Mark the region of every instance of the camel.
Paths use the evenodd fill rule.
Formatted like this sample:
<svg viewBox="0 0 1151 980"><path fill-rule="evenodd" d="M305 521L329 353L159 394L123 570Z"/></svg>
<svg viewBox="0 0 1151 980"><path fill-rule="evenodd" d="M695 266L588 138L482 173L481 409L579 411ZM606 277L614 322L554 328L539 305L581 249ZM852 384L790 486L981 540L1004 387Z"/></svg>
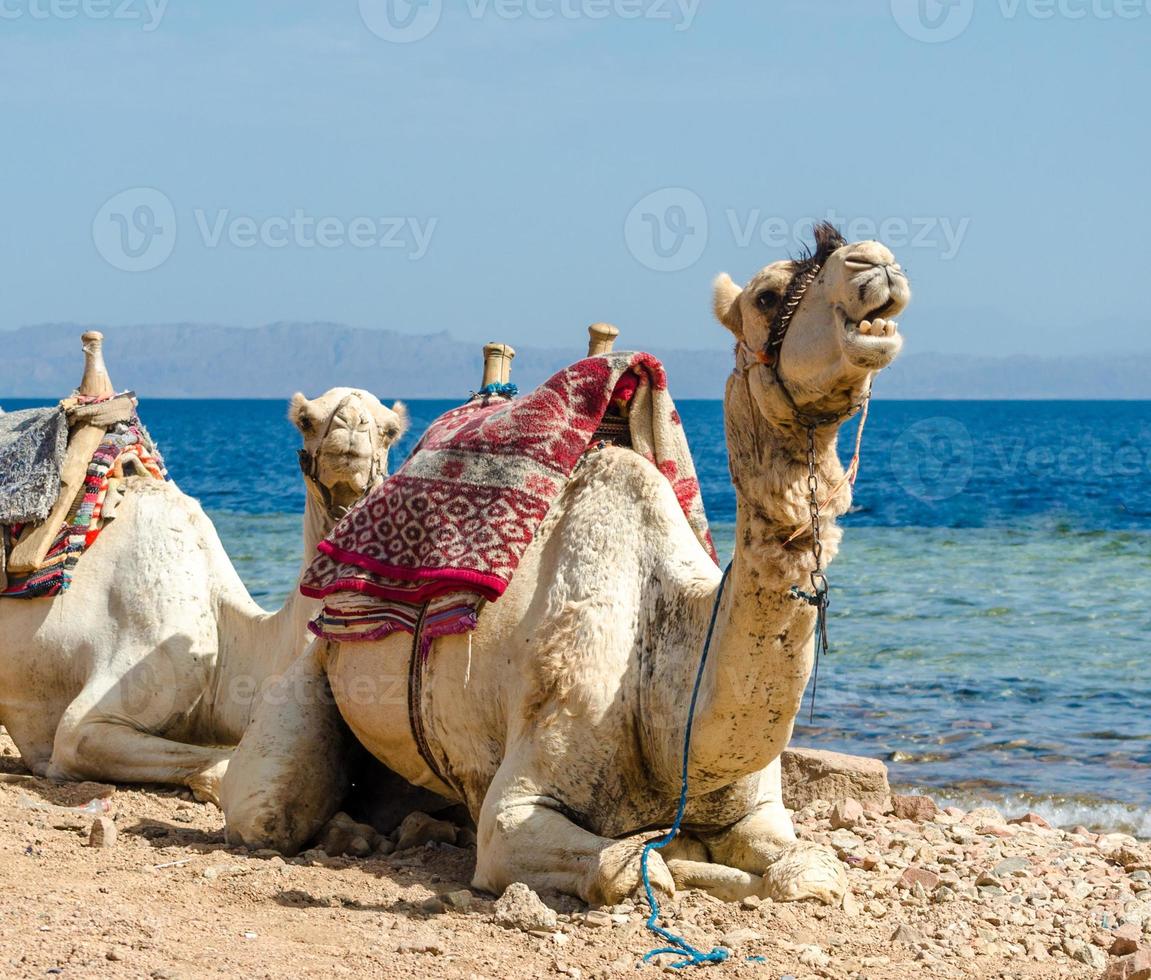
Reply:
<svg viewBox="0 0 1151 980"><path fill-rule="evenodd" d="M474 633L435 640L417 713L439 777L417 749L404 694L413 646L408 634L355 643L316 642L269 690L276 695L258 708L223 782L222 799L230 840L293 853L332 815L347 777L341 773L342 725L374 756L410 782L465 804L478 825L474 887L497 894L514 881L606 906L628 897L639 885L643 836L670 826L677 811L689 701L714 609L714 633L701 683L688 762L689 789L681 839L649 857L649 872L657 890L699 886L729 900L755 893L779 900L840 900L847 877L832 852L798 839L782 800L780 763L813 665L816 610L790 594L793 585L808 590L815 566L809 505L807 417L819 415L812 442L823 506L821 535L824 563L835 556L842 534L833 521L850 507L851 489L835 450L838 428L903 346L894 317L910 302L909 282L889 249L874 240L849 244L825 225L811 255L766 266L742 289L724 274L715 282L714 313L736 340L736 362L725 391L726 436L738 505L735 555L726 582L690 527L668 481L650 463L624 447L589 452L547 514L506 593L484 609Z"/></svg>
<svg viewBox="0 0 1151 980"><path fill-rule="evenodd" d="M130 477L115 515L80 563L70 589L53 599L0 600L0 716L28 768L36 775L62 779L186 785L199 800L218 803L220 778L249 720L254 692L300 655L309 638L306 625L320 605L295 592L276 613L266 612L252 599L231 564L214 527L197 502L171 483ZM401 402L389 409L361 389L335 388L312 401L296 393L288 415L303 437L302 463L307 487L304 527L304 563L341 515L385 476L389 449L407 428L407 412Z"/></svg>

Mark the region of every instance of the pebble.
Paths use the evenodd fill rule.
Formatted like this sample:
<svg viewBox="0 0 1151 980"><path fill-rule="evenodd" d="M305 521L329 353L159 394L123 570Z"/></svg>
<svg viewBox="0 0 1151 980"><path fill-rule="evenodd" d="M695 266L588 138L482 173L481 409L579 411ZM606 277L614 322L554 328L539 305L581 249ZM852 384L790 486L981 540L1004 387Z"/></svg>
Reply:
<svg viewBox="0 0 1151 980"><path fill-rule="evenodd" d="M890 941L894 943L901 943L909 945L916 945L925 942L925 937L920 931L909 925L905 924L900 924L890 938Z"/></svg>
<svg viewBox="0 0 1151 980"><path fill-rule="evenodd" d="M898 883L898 887L911 890L917 885L926 892L934 889L940 884L940 876L934 872L921 867L911 866L904 871Z"/></svg>
<svg viewBox="0 0 1151 980"><path fill-rule="evenodd" d="M851 829L863 822L865 816L863 806L856 800L849 797L836 803L833 807L829 816L830 824L833 830L842 829Z"/></svg>
<svg viewBox="0 0 1151 980"><path fill-rule="evenodd" d="M107 849L116 846L118 832L114 822L110 817L98 816L92 823L89 833L89 847Z"/></svg>
<svg viewBox="0 0 1151 980"><path fill-rule="evenodd" d="M515 882L508 887L500 898L496 901L494 909L496 921L505 927L519 929L526 932L537 930L554 931L558 923L556 912L544 904L537 894L522 882Z"/></svg>
<svg viewBox="0 0 1151 980"><path fill-rule="evenodd" d="M613 925L611 914L605 911L599 910L590 910L584 914L582 921L584 925L594 928L609 928Z"/></svg>
<svg viewBox="0 0 1151 980"><path fill-rule="evenodd" d="M447 906L459 911L466 911L471 905L474 897L471 891L467 889L461 889L447 893L442 897Z"/></svg>
<svg viewBox="0 0 1151 980"><path fill-rule="evenodd" d="M895 794L892 798L892 812L898 818L921 823L934 820L939 811L937 806L932 798L925 796Z"/></svg>
<svg viewBox="0 0 1151 980"><path fill-rule="evenodd" d="M760 941L764 938L760 933L748 928L740 928L729 931L721 937L720 944L730 949L735 950L750 943Z"/></svg>

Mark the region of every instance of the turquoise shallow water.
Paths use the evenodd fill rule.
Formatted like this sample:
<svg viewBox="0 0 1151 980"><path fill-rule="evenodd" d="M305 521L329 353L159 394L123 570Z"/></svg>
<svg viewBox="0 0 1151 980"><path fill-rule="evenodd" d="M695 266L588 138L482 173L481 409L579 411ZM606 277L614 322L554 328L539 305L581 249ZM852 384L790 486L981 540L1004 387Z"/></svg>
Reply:
<svg viewBox="0 0 1151 980"><path fill-rule="evenodd" d="M898 784L962 802L995 801L1014 811L1032 807L1064 823L1084 822L1151 832L1151 403L877 403L868 429L864 465L840 557L833 566L832 653L822 666L814 722L804 709L796 734L802 744L885 757ZM151 402L142 411L182 488L203 500L246 584L263 604L274 607L294 584L301 556L302 487L295 462L296 434L284 418L285 405L274 402ZM726 469L721 404L680 403L719 548L730 554L735 503ZM397 466L423 427L451 403L415 402L412 433L392 459Z"/></svg>

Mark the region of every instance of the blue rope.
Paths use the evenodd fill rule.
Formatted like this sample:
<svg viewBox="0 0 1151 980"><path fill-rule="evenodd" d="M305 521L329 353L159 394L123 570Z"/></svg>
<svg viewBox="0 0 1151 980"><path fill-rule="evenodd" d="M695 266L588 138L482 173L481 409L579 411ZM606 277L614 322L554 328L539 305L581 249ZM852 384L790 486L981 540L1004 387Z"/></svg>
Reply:
<svg viewBox="0 0 1151 980"><path fill-rule="evenodd" d="M666 847L678 836L687 805L689 782L688 766L693 724L701 684L724 591L731 569L730 563L723 573L714 604L692 692L684 740L680 796L677 812L672 827L663 838L650 841L644 847L641 858L641 871L643 884L651 913L646 924L646 928L671 945L653 950L642 957L645 963L662 954L680 954L685 958L670 965L676 969L726 961L729 951L717 946L707 953L697 949L684 938L657 925L660 910L649 877L648 861L651 852Z"/></svg>
<svg viewBox="0 0 1151 980"><path fill-rule="evenodd" d="M486 396L495 395L511 398L518 394L518 386L513 383L492 383L481 388L478 394Z"/></svg>

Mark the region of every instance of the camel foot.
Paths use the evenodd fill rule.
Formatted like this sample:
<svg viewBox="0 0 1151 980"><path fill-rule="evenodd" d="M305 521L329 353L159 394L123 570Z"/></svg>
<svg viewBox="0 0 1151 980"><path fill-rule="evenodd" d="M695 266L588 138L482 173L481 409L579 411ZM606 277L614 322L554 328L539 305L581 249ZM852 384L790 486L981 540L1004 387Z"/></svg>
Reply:
<svg viewBox="0 0 1151 980"><path fill-rule="evenodd" d="M767 869L763 877L764 889L761 895L783 902L817 899L827 905L836 905L841 901L847 888L847 876L842 864L831 850L823 846L801 841L787 846Z"/></svg>
<svg viewBox="0 0 1151 980"><path fill-rule="evenodd" d="M723 865L700 861L668 859L668 867L678 889L699 889L725 902L736 902L753 895L761 897L764 893L764 879L760 876Z"/></svg>
<svg viewBox="0 0 1151 980"><path fill-rule="evenodd" d="M645 897L641 868L643 841L618 841L599 852L593 879L587 891L586 900L592 905L614 905L633 897ZM658 900L674 897L676 890L675 881L663 857L653 850L648 857L648 869L650 882Z"/></svg>
<svg viewBox="0 0 1151 980"><path fill-rule="evenodd" d="M221 786L228 766L228 759L221 759L205 769L189 778L187 784L194 797L198 802L211 804L222 810L220 799Z"/></svg>

